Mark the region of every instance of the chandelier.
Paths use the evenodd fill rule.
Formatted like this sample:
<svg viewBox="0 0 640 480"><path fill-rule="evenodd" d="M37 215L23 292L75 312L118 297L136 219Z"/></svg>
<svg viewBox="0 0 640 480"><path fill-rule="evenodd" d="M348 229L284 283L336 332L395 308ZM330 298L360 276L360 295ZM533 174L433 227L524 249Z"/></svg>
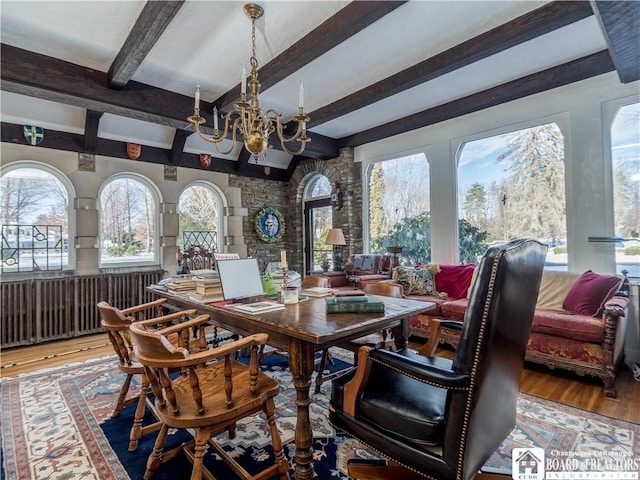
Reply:
<svg viewBox="0 0 640 480"><path fill-rule="evenodd" d="M272 109L265 112L261 110L258 96L260 88L260 84L258 80L258 63L256 56L255 21L263 16L264 11L262 7L256 4L246 4L243 10L252 22L252 55L250 59L251 69L248 83L246 76L246 70L243 66L240 100L234 105L234 109L222 116L224 123L224 131L219 129L218 109L214 106L213 117L214 122L212 135L208 136L201 132L200 127L206 120L200 114L200 85L196 87L194 112L193 116L188 117L188 121L194 125L196 133L203 139L208 142L214 143L217 151L222 154L229 154L236 145L236 135L239 134L244 139L244 145L253 156L256 164L260 156L264 158L269 147L269 137L275 130L283 150L292 155L298 155L304 151L306 143L310 141L306 134L306 125L310 119L304 112L303 105L304 89L302 83L300 85L298 115L293 118L297 123L297 129L294 135L287 137L284 133L286 127L281 120L281 114ZM226 150L221 150L218 145L231 134L231 146ZM291 150L285 145L292 142L300 143L298 150ZM247 82L250 93L250 99L247 98Z"/></svg>

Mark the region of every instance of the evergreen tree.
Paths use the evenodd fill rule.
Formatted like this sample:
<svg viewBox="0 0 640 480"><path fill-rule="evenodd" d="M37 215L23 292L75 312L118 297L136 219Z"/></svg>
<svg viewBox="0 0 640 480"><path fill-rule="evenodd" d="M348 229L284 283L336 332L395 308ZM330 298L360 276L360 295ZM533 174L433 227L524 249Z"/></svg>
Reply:
<svg viewBox="0 0 640 480"><path fill-rule="evenodd" d="M472 184L465 197L464 207L465 219L471 224L479 229L486 230L487 224L487 195L484 187L481 183L477 183Z"/></svg>
<svg viewBox="0 0 640 480"><path fill-rule="evenodd" d="M385 243L387 231L386 218L384 210L384 198L386 190L385 184L384 173L381 163L375 163L372 168L369 180L369 212L371 244L373 253L383 253L386 247Z"/></svg>
<svg viewBox="0 0 640 480"><path fill-rule="evenodd" d="M554 123L519 131L509 138L507 151L497 159L511 173L506 183L506 201L504 205L508 219L508 234L510 238L526 237L549 238L562 238L566 236L566 216L564 186L564 162L563 137L558 127Z"/></svg>

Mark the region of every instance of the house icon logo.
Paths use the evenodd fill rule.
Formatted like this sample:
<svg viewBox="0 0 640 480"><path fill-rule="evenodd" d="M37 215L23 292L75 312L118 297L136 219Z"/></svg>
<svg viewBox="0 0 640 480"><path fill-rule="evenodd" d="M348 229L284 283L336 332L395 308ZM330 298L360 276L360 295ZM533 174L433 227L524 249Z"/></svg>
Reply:
<svg viewBox="0 0 640 480"><path fill-rule="evenodd" d="M512 478L515 480L544 480L545 475L544 462L544 450L541 448L533 448L514 448L512 454Z"/></svg>

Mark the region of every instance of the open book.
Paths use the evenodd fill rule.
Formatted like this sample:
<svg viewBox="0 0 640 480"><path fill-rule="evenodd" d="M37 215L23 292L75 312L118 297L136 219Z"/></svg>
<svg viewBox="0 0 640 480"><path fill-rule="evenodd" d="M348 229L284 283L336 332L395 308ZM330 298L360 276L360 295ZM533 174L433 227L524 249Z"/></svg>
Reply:
<svg viewBox="0 0 640 480"><path fill-rule="evenodd" d="M276 310L283 309L284 305L276 302L268 301L261 301L259 302L244 304L239 303L234 305L233 309L244 312L252 314L256 314L268 312Z"/></svg>
<svg viewBox="0 0 640 480"><path fill-rule="evenodd" d="M333 289L325 287L311 287L305 289L301 291L301 295L312 297L321 297L331 295L334 293Z"/></svg>

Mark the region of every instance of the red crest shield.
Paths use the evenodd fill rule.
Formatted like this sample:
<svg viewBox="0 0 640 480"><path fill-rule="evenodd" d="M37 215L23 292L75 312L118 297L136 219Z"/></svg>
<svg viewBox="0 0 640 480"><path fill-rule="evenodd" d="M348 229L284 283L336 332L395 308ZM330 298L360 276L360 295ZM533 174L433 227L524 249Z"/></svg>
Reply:
<svg viewBox="0 0 640 480"><path fill-rule="evenodd" d="M207 154L201 153L199 157L201 166L206 169L211 165L212 158L212 154Z"/></svg>
<svg viewBox="0 0 640 480"><path fill-rule="evenodd" d="M133 160L137 160L140 156L141 152L141 144L127 143L127 154L129 158Z"/></svg>

